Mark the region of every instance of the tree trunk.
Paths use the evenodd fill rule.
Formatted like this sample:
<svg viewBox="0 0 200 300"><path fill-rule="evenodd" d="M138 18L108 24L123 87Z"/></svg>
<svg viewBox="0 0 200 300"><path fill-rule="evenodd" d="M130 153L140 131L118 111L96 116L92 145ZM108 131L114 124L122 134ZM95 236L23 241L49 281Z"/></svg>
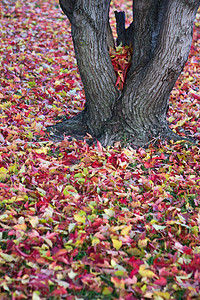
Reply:
<svg viewBox="0 0 200 300"><path fill-rule="evenodd" d="M115 72L112 65L108 51L108 47L107 40L111 40L111 34L109 22L109 13L110 1L106 1L98 0L94 1L90 0L72 0L68 1L64 0L60 0L60 4L64 12L68 17L71 23L71 31L77 62L84 88L86 97L86 104L83 119L87 126L87 131L94 136L99 136L103 131L104 124L112 118L112 110L115 100L119 97L119 92L115 86L116 78Z"/></svg>
<svg viewBox="0 0 200 300"><path fill-rule="evenodd" d="M80 133L82 128L83 135L87 132L101 141L103 145L111 145L115 142L127 139L131 143L138 146L146 144L153 138L177 139L177 137L168 127L166 119L169 97L171 91L187 60L192 42L193 23L196 12L200 4L200 0L133 0L133 23L126 29L122 13L116 13L118 41L125 45L131 43L133 48L133 55L132 62L123 91L121 93L115 86L116 76L109 57L107 40L112 40L109 27L109 14L110 0L60 0L61 7L71 22L72 35L77 62L86 95L86 104L84 112L74 119ZM62 127L62 132L77 133L77 128L73 130L73 119L65 124L55 126L55 131Z"/></svg>

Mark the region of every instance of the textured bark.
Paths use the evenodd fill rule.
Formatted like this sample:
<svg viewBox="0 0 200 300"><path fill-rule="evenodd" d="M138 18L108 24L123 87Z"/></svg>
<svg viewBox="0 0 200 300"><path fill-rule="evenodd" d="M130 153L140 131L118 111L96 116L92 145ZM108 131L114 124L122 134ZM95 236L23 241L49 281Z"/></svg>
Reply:
<svg viewBox="0 0 200 300"><path fill-rule="evenodd" d="M73 119L65 122L64 126L60 125L55 126L58 131L76 135L89 133L96 137L105 145L111 145L116 141L126 138L135 145L143 145L153 138L179 139L174 133L169 130L166 119L169 97L171 91L187 60L192 40L193 19L200 4L200 0L133 0L133 23L125 30L125 13L116 13L118 39L125 44L132 43L134 54L131 67L122 93L117 90L115 86L116 78L108 52L108 36L112 37L109 25L109 0L60 0L61 7L70 20L72 29L72 36L78 65L86 96L86 106L84 112Z"/></svg>
<svg viewBox="0 0 200 300"><path fill-rule="evenodd" d="M187 60L191 46L193 29L193 23L196 11L200 3L196 1L170 0L161 4L155 1L155 8L150 2L142 0L138 1L134 12L137 20L140 20L139 27L133 39L135 47L134 55L137 56L133 60L131 69L120 101L116 102L114 109L116 122L115 127L107 128L107 131L101 139L102 143L112 143L119 138L119 136L132 140L135 145L142 145L146 143L154 137L173 139L179 139L173 132L169 130L166 118L170 93ZM149 29L149 37L144 35L144 41L140 36L144 29L142 18L148 25L149 15L155 15L155 11L157 16L153 25L149 20L149 27L151 23L155 31ZM151 12L148 11L151 4Z"/></svg>
<svg viewBox="0 0 200 300"><path fill-rule="evenodd" d="M110 23L108 20L107 27L107 34L106 38L107 44L108 49L113 48L115 48L115 43L114 38L112 32L111 25L110 27Z"/></svg>
<svg viewBox="0 0 200 300"><path fill-rule="evenodd" d="M60 7L61 7L63 11L67 16L70 22L72 23L73 19L73 13L76 1L77 0L59 0Z"/></svg>
<svg viewBox="0 0 200 300"><path fill-rule="evenodd" d="M165 8L165 12L156 47L152 57L144 67L140 68L138 72L133 72L127 80L123 95L122 102L124 121L126 124L126 130L131 133L132 132L140 139L145 141L150 137L147 135L153 136L166 130L166 115L168 107L168 102L170 93L187 60L191 46L193 29L193 22L196 10L198 6L192 5L191 1L175 0L167 1ZM148 57L146 48L146 56L141 49L140 61L144 62L145 56ZM140 50L142 47L142 40L140 46ZM149 41L147 41L146 45L149 45Z"/></svg>
<svg viewBox="0 0 200 300"><path fill-rule="evenodd" d="M72 36L77 62L84 88L86 97L87 126L91 134L98 137L102 132L102 130L106 121L110 120L112 113L112 108L115 100L118 96L118 90L115 88L116 76L112 66L107 47L107 30L108 26L110 1L104 0L105 1L99 0L94 1L90 0L77 0L73 13L73 17L71 25Z"/></svg>
<svg viewBox="0 0 200 300"><path fill-rule="evenodd" d="M132 61L131 73L139 66L141 68L147 64L151 57L155 48L159 31L162 21L163 13L162 13L166 6L166 3L170 1L167 0L143 0L139 1L133 1L133 34L131 39L134 51L133 62Z"/></svg>

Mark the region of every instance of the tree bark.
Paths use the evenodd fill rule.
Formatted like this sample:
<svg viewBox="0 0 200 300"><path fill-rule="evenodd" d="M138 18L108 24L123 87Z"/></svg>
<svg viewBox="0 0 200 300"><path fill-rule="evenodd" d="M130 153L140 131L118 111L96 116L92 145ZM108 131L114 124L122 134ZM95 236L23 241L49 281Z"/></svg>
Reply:
<svg viewBox="0 0 200 300"><path fill-rule="evenodd" d="M200 1L173 0L165 1L151 1L141 0L135 3L132 10L135 17L133 35L133 42L134 56L127 80L120 101L116 102L114 107L115 117L112 119L116 120L115 129L114 128L113 122L111 128L107 127L106 132L101 139L102 144L111 144L116 140L124 138L132 142L136 145L144 145L153 138L179 139L169 128L166 119L170 93L187 60L191 46L193 31L193 23L196 11L199 6ZM147 27L145 34L145 23Z"/></svg>
<svg viewBox="0 0 200 300"><path fill-rule="evenodd" d="M166 131L166 115L168 107L168 102L171 91L187 60L192 42L194 16L197 8L192 1L175 0L167 1L167 6L163 0L165 13L162 18L162 22L156 48L151 59L149 59L151 52L151 47L143 55L144 51L140 51L139 59L144 67L140 68L139 72L134 73L135 68L131 69L132 73L127 81L122 102L123 110L123 114L126 118L127 130L132 130L136 131L138 136L145 140L149 136L144 132L149 132L151 136L161 133ZM142 46L142 40L139 45L140 50ZM146 44L149 45L148 38ZM162 5L161 9L163 13Z"/></svg>
<svg viewBox="0 0 200 300"><path fill-rule="evenodd" d="M89 133L95 136L99 136L103 130L105 122L111 119L112 115L112 110L115 100L119 96L119 92L115 86L116 77L107 48L112 45L112 41L109 22L109 16L110 0L98 0L94 1L90 0L72 0L70 1L60 0L61 7L64 8L63 10L67 15L71 23L71 32L78 66L85 92L86 98L86 102L84 118L88 128ZM107 44L108 39L110 44Z"/></svg>
<svg viewBox="0 0 200 300"><path fill-rule="evenodd" d="M140 146L148 142L153 138L159 138L176 139L177 137L168 127L166 119L169 97L171 91L187 60L192 42L193 24L195 14L200 4L200 0L133 0L133 23L125 30L124 14L116 13L119 38L124 44L131 42L134 53L130 70L122 93L115 88L116 76L108 52L108 34L112 37L109 27L109 14L110 0L60 0L61 7L71 22L72 35L77 62L86 95L86 104L84 112L74 119L76 124L75 132L79 126L83 128L83 135L87 132L96 137L105 145L111 145L116 141L126 138L135 145ZM66 123L66 132L74 132L69 130L74 121Z"/></svg>

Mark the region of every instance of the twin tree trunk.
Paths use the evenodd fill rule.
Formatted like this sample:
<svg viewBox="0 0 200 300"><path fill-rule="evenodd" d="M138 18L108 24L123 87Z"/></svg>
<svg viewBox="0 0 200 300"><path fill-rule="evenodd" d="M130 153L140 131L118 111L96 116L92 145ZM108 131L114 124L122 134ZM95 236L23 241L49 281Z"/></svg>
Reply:
<svg viewBox="0 0 200 300"><path fill-rule="evenodd" d="M133 22L126 30L123 13L116 13L118 41L125 45L131 44L133 48L132 63L122 92L116 88L116 75L112 65L108 50L113 40L109 22L110 0L60 0L60 5L63 11L67 16L71 24L71 32L78 66L85 91L86 103L84 111L75 117L59 124L54 127L54 133L78 136L89 134L98 139L104 146L113 145L114 142L128 140L132 145L141 146L149 142L152 138L171 139L177 139L176 135L169 129L166 118L170 93L187 60L192 42L193 24L196 12L200 4L200 0L133 0Z"/></svg>

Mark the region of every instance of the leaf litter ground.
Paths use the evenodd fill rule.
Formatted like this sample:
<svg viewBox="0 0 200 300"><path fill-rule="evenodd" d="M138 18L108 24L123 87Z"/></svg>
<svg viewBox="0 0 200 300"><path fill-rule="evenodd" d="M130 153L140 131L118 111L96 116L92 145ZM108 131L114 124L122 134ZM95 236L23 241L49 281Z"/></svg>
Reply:
<svg viewBox="0 0 200 300"><path fill-rule="evenodd" d="M69 23L55 0L19 1L3 0L0 5L0 57L1 61L0 76L0 209L0 299L123 299L127 300L142 299L200 299L200 155L198 146L191 146L183 142L167 144L161 144L155 149L152 143L148 149L122 149L118 146L108 149L102 148L100 144L89 147L85 141L64 141L54 144L45 137L45 127L56 123L55 118L74 115L83 109L85 100L82 85L78 73L71 40ZM194 37L189 60L171 95L168 120L172 129L181 135L188 134L200 140L200 125L199 116L200 106L199 79L200 15L198 12L195 22ZM116 63L119 87L123 86L124 75L120 69L124 64L126 50L120 49L121 63ZM118 1L112 9L125 10L131 6L131 1ZM111 16L111 22L114 27L114 20Z"/></svg>

